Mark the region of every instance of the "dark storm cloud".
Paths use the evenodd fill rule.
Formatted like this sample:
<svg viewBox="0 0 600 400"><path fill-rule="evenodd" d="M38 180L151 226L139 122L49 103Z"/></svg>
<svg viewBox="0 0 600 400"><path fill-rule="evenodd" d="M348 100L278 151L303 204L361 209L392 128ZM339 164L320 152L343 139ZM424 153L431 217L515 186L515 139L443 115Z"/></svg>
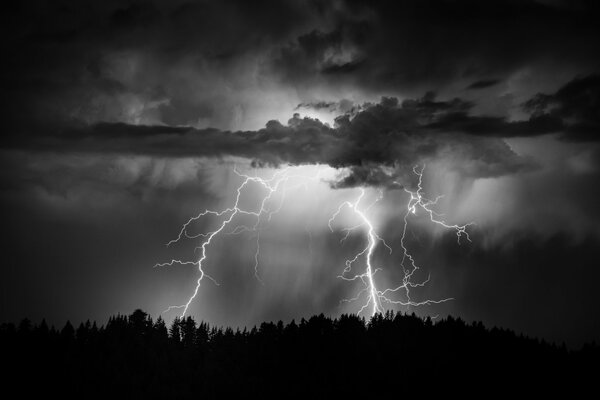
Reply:
<svg viewBox="0 0 600 400"><path fill-rule="evenodd" d="M333 113L354 115L363 109L366 105L361 105L355 104L351 100L343 99L339 101L319 101L307 102L301 103L296 106L295 110L300 110L304 109L308 110L325 111Z"/></svg>
<svg viewBox="0 0 600 400"><path fill-rule="evenodd" d="M509 121L506 117L484 116L473 116L468 113L473 104L463 103L463 109L447 113L428 127L445 131L465 132L474 135L505 137L519 137L536 136L551 133L561 133L560 138L564 140L575 141L596 141L600 139L600 117L598 113L600 106L600 75L590 75L585 77L579 77L569 82L553 94L537 94L522 105L523 109L531 115L527 120L515 121Z"/></svg>
<svg viewBox="0 0 600 400"><path fill-rule="evenodd" d="M400 102L395 98L383 98L380 103L368 105L355 114L345 114L337 118L334 128L312 118L302 118L296 113L285 126L277 121L269 121L265 128L255 131L228 131L161 126L139 126L120 123L64 126L26 142L15 142L13 146L58 151L121 153L180 157L185 156L211 157L240 156L273 165L284 163L299 164L327 164L335 168L348 167L352 173L335 185L340 187L362 185L388 186L401 179L403 174L411 171L412 166L437 158L455 160L454 166L466 175L476 177L494 177L532 168L531 162L517 155L501 139L471 136L453 129L451 135L442 129L444 124L455 127L447 122L455 115L471 108L471 103L458 99L439 102L431 92L419 99Z"/></svg>
<svg viewBox="0 0 600 400"><path fill-rule="evenodd" d="M538 94L524 104L525 108L533 114L532 119L544 119L548 121L555 120L566 133L561 137L567 140L582 141L596 141L600 139L600 75L591 75L586 77L580 77L573 80L553 94Z"/></svg>
<svg viewBox="0 0 600 400"><path fill-rule="evenodd" d="M590 2L486 1L464 1L456 2L438 0L434 1L384 1L378 2L356 1L336 2L334 6L324 8L334 24L330 31L314 31L303 36L282 51L275 64L285 79L300 82L304 79L314 79L321 75L341 81L350 81L357 85L383 90L419 88L444 85L459 79L475 79L490 84L492 75L495 79L506 76L520 68L536 63L575 64L598 65L598 53L594 50L599 32L597 22L600 8Z"/></svg>
<svg viewBox="0 0 600 400"><path fill-rule="evenodd" d="M296 109L307 108L309 108L317 110L325 109L330 110L334 109L337 105L337 102L332 102L321 101L317 102L307 103L302 103L297 106Z"/></svg>
<svg viewBox="0 0 600 400"><path fill-rule="evenodd" d="M444 117L430 125L430 128L448 131L465 132L474 135L502 137L506 138L511 137L537 136L549 133L556 133L563 129L562 120L544 115L535 116L525 121L508 121L506 117L482 116L472 116L465 112L456 112L445 115Z"/></svg>
<svg viewBox="0 0 600 400"><path fill-rule="evenodd" d="M297 108L349 110L336 118L334 128L313 118L301 118L298 113L284 125L272 119L264 128L254 131L226 131L212 128L202 129L156 125L151 126L104 122L88 124L75 121L35 127L29 135L17 134L8 136L4 147L29 148L41 150L138 154L175 157L190 156L216 157L237 156L248 158L259 164L327 164L335 168L347 167L351 173L334 184L338 187L362 185L385 186L402 185L412 166L438 158L449 159L454 167L468 177L496 177L531 169L535 163L514 153L501 138L534 136L559 132L569 140L594 140L599 124L596 112L600 90L599 76L592 75L573 80L553 94L538 94L522 105L531 117L521 121L510 121L505 117L473 115L474 102L458 98L440 100L430 91L421 98L400 101L392 97L384 97L379 103L356 106L350 101L302 103Z"/></svg>

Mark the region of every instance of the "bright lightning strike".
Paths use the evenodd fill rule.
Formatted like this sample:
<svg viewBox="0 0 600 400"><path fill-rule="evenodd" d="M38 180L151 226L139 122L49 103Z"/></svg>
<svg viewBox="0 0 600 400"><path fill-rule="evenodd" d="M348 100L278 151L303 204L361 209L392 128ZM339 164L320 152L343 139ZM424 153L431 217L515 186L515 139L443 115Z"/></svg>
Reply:
<svg viewBox="0 0 600 400"><path fill-rule="evenodd" d="M351 259L345 262L346 266L343 272L340 276L343 279L351 281L360 279L365 284L365 288L361 291L357 297L363 293L368 291L367 303L358 311L360 313L371 304L372 310L372 315L383 311L380 301L380 296L375 285L374 276L377 270L374 270L371 264L373 252L378 242L382 240L375 232L372 224L364 213L359 209L359 204L366 192L361 187L359 197L354 203L347 201L341 204L329 220L327 224L333 233L332 223L340 213L344 207L350 208L360 218L361 223L350 228L345 228L346 234L342 241L346 240L350 232L364 225L368 226L368 242L365 248L357 254ZM366 261L366 267L365 272L348 278L345 274L351 271L353 265L362 255L365 255Z"/></svg>
<svg viewBox="0 0 600 400"><path fill-rule="evenodd" d="M278 171L269 179L265 179L240 173L234 166L234 173L244 179L238 187L234 205L221 211L206 210L191 218L183 225L176 238L168 242L167 246L178 242L185 238L193 239L202 238L201 244L195 249L200 250L200 257L195 261L172 260L164 263L157 263L154 267L164 267L176 265L196 265L200 274L193 292L186 303L169 307L164 312L170 311L174 309L182 309L181 316L185 316L190 305L198 294L202 281L206 278L219 285L217 281L205 272L203 265L207 258L207 249L213 241L220 235L236 235L245 232L256 232L256 251L254 257L254 269L256 279L262 284L263 282L259 274L260 242L260 225L265 219L268 221L281 210L287 190L299 187L306 186L305 182L291 187L286 184L295 178L318 180L321 174L321 168L315 176L308 176L289 173L289 167ZM255 183L267 191L262 199L258 210L250 210L240 207L240 200L243 192L251 183ZM222 218L220 225L213 231L191 235L189 231L192 224L206 216ZM226 228L230 226L237 216L248 216L254 218L254 225L250 226L244 225L235 225L231 231L227 232ZM282 190L281 199L277 208L270 210L267 205L275 193Z"/></svg>
<svg viewBox="0 0 600 400"><path fill-rule="evenodd" d="M243 174L234 167L234 173L243 179L236 191L236 197L233 206L220 211L206 210L191 218L183 225L176 238L168 242L167 246L176 243L185 238L192 239L201 238L201 243L196 249L200 251L200 257L195 261L172 260L168 262L155 264L155 268L176 265L195 265L200 274L193 292L186 303L169 307L165 312L175 309L182 309L181 316L186 314L190 305L198 294L202 281L206 278L219 285L217 281L205 272L204 263L207 258L207 250L211 243L220 235L235 235L247 232L254 232L256 236L256 250L254 256L254 270L256 279L262 284L259 272L260 246L260 231L261 223L270 222L273 216L281 211L288 189L303 187L307 189L306 182L289 187L288 182L296 177L305 180L319 180L322 172L321 168L315 176L309 176L289 173L290 166L278 171L269 179ZM404 274L402 282L399 286L382 290L378 289L375 280L375 275L382 268L374 268L372 264L375 250L380 243L392 254L392 248L377 233L368 215L370 209L383 198L383 192L369 205L363 209L361 203L365 196L365 189L361 187L358 198L354 202L346 201L341 203L328 222L328 227L333 232L332 224L345 207L351 210L358 218L360 222L354 226L342 228L346 235L339 241L343 243L353 231L362 228L366 229L367 245L353 257L345 261L345 268L339 277L348 281L361 281L364 286L354 298L342 300L346 302L357 301L366 296L366 299L358 312L360 314L369 308L371 316L385 311L384 304L407 306L417 306L442 303L452 299L415 301L411 299L410 290L417 287L422 287L429 282L429 278L420 282L415 282L411 279L419 268L405 245L405 239L409 216L420 210L425 212L431 222L447 229L455 230L459 244L463 235L470 241L467 228L471 223L463 225L450 225L441 219L442 215L435 212L432 208L442 196L438 196L435 200L429 200L423 196L422 180L424 167L419 171L416 166L413 171L418 177L417 191L405 190L410 196L403 219L404 223L400 244L403 251L401 264ZM253 183L267 190L257 210L244 209L240 205L240 199L244 190ZM222 219L220 224L212 231L190 235L191 224L207 216L211 216ZM234 225L230 231L226 231L238 216L246 216L254 218L254 224L250 226L242 224ZM270 209L268 205L277 191L281 191L281 197L276 208ZM355 265L364 257L365 262L363 272L351 275ZM403 300L396 300L388 297L396 293L403 293Z"/></svg>
<svg viewBox="0 0 600 400"><path fill-rule="evenodd" d="M329 220L328 225L333 233L332 223L346 206L362 221L357 225L343 229L346 233L341 242L345 241L351 232L362 227L366 227L367 235L367 245L352 258L345 261L345 268L339 277L348 281L361 281L364 286L354 298L342 300L346 302L354 302L366 296L366 299L358 312L359 314L367 309L371 309L371 315L384 312L384 304L407 306L416 306L437 304L452 300L452 298L433 300L414 301L411 297L411 289L424 286L429 282L430 277L420 282L415 282L411 279L419 268L414 258L409 252L405 244L405 240L408 223L408 219L411 214L417 214L417 210L423 210L429 217L430 221L445 228L455 230L458 242L460 245L460 238L464 235L466 239L471 241L466 228L473 223L462 225L451 225L439 218L443 216L430 208L435 205L442 196L438 196L435 200L429 200L423 196L422 179L425 166L419 170L414 166L413 171L418 177L417 191L405 190L410 196L403 219L404 223L400 243L403 252L401 264L404 274L401 284L397 287L380 290L376 287L375 276L380 269L372 266L374 251L379 243L383 244L391 253L392 249L376 232L372 223L369 219L367 213L372 206L382 198L381 191L378 198L363 211L360 207L360 203L366 193L362 187L357 200L353 202L347 201L343 202ZM365 267L362 272L350 275L354 266L361 258L365 258ZM403 293L403 299L397 300L388 297L397 292Z"/></svg>

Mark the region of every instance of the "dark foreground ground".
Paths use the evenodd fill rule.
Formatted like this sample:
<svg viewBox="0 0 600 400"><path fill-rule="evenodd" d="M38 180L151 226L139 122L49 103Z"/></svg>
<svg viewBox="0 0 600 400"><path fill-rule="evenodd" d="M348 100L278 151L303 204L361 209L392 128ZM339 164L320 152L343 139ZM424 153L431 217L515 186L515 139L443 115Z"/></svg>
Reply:
<svg viewBox="0 0 600 400"><path fill-rule="evenodd" d="M600 349L594 344L575 351L516 335L510 331L486 328L480 323L468 325L459 319L450 318L434 322L411 315L395 314L377 315L368 322L353 315L332 319L320 315L287 324L264 323L251 330L237 331L213 328L204 323L198 324L191 318L176 321L168 328L160 318L154 322L140 309L130 315L112 317L105 326L87 323L75 328L69 323L59 331L43 323L35 325L25 319L18 326L3 324L0 329L0 351L4 372L1 377L3 391L14 390L23 398L38 397L117 398L204 398L299 398L405 398L409 395L429 396L430 394L485 398L503 394L519 397L524 394L558 394L568 389L570 396L591 389L590 397L598 390Z"/></svg>

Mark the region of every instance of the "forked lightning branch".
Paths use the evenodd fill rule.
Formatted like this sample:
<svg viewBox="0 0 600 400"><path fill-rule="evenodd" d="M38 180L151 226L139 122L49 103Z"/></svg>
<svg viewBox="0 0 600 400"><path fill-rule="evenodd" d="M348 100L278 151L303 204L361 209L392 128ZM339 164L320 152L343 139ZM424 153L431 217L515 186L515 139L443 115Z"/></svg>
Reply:
<svg viewBox="0 0 600 400"><path fill-rule="evenodd" d="M332 225L342 212L348 211L354 214L359 223L341 229L345 234L340 242L344 242L353 231L360 230L365 231L366 245L351 258L345 261L345 265L339 277L344 280L361 282L362 287L354 296L341 302L359 302L360 306L358 314L369 312L371 316L385 311L387 306L418 306L444 303L453 298L429 299L414 302L411 296L411 289L425 286L430 279L415 281L415 274L420 268L408 249L406 242L407 229L411 215L424 212L430 222L455 232L459 244L462 237L470 241L467 229L472 223L461 225L448 223L433 209L442 195L432 200L424 197L422 183L424 166L420 169L414 166L413 171L418 179L417 189L413 191L403 188L410 198L403 211L403 224L399 246L402 252L400 264L403 274L402 282L393 287L379 288L376 281L376 274L382 269L373 267L374 253L378 246L384 246L391 254L394 250L377 232L375 227L369 216L369 212L383 196L382 190L375 201L368 205L364 204L365 188L358 188L358 194L353 201L343 201L326 223L331 232L335 231ZM256 247L254 255L254 275L259 282L263 283L259 273L260 247L260 234L262 229L281 209L286 199L286 193L292 189L304 186L310 181L321 181L321 169L314 175L299 174L294 167L288 167L278 170L268 179L243 174L234 167L233 172L243 180L237 188L234 204L230 207L218 211L212 210L205 210L184 223L176 238L168 242L167 247L184 239L198 240L199 257L194 260L173 259L168 262L158 263L154 267L165 267L177 264L196 266L199 275L194 290L184 304L169 306L165 312L177 309L181 310L181 317L185 316L200 290L202 284L206 279L219 286L219 283L205 271L211 244L225 235L236 235L246 232L254 232L256 239ZM263 188L265 193L259 201L258 209L249 209L242 207L241 197L250 189L251 183ZM200 233L190 233L193 224L208 216L216 217L219 222L214 230ZM246 217L254 223L237 223L242 217ZM279 199L273 198L278 193Z"/></svg>

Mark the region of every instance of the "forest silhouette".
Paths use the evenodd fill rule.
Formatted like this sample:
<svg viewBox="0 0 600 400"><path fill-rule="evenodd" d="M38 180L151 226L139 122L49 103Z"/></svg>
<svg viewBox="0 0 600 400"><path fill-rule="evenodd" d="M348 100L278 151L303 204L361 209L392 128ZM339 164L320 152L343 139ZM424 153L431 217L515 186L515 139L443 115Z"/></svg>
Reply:
<svg viewBox="0 0 600 400"><path fill-rule="evenodd" d="M407 314L389 312L366 319L353 315L343 315L334 319L321 315L288 323L265 322L251 329L237 329L213 327L204 322L198 324L192 317L176 318L169 327L161 317L155 321L141 309L129 315L115 315L103 326L87 321L76 328L69 322L60 330L48 326L45 320L36 325L26 318L17 325L6 323L0 326L0 348L6 372L2 374L5 386L16 388L24 395L95 398L225 398L241 396L289 398L304 397L348 397L389 395L394 398L420 393L460 393L469 397L480 397L505 392L529 390L539 394L560 389L580 389L593 386L598 377L599 346L592 344L573 350L497 328L488 329L480 322L470 324L452 317L434 321Z"/></svg>

